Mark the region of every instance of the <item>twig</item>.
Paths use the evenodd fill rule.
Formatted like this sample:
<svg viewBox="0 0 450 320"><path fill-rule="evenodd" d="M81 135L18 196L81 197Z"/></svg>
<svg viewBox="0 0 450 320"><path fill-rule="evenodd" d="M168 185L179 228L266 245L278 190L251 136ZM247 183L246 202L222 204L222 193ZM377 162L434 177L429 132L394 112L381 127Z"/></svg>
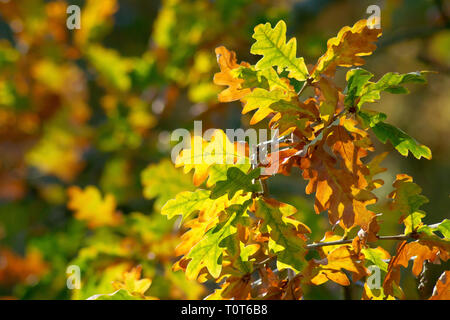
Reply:
<svg viewBox="0 0 450 320"><path fill-rule="evenodd" d="M315 243L309 244L304 247L307 249L316 249L321 247L337 245L346 244L351 244L353 240L351 239L345 239L341 240L326 242ZM376 241L368 242L369 243L374 243L378 241L379 240L383 241L390 240L396 241L403 240L412 239L416 239L416 238L413 233L412 233L405 235L383 236L378 236ZM276 259L276 256L273 256L255 264L255 268L257 268Z"/></svg>
<svg viewBox="0 0 450 320"><path fill-rule="evenodd" d="M267 184L266 180L262 179L259 179L260 183L261 186L263 191L262 196L265 197L269 197L270 195L269 189Z"/></svg>
<svg viewBox="0 0 450 320"><path fill-rule="evenodd" d="M300 96L309 85L311 85L312 81L312 78L308 78L307 81L306 79L302 87L298 93L297 96Z"/></svg>
<svg viewBox="0 0 450 320"><path fill-rule="evenodd" d="M315 243L307 245L306 246L307 249L313 249L321 247L328 246L344 244L348 244L352 243L353 240L349 240L343 239L345 240L340 240L327 242ZM379 236L377 240L405 240L412 238L413 238L411 234L407 234L409 235L405 235L385 236Z"/></svg>
<svg viewBox="0 0 450 320"><path fill-rule="evenodd" d="M320 129L316 132L316 138L306 145L303 148L292 155L283 160L283 164L287 162L291 158L297 156L298 156L302 157L306 155L308 150L310 146L314 145L318 140L322 140L322 132L326 129L327 129L336 124L336 121L347 111L344 108L341 112L333 117L332 121L330 121L329 125Z"/></svg>
<svg viewBox="0 0 450 320"><path fill-rule="evenodd" d="M322 247L335 245L348 244L352 243L353 240L349 239L344 239L342 240L334 241L317 243L309 244L304 247L307 249L316 249ZM397 241L401 240L416 239L417 233L411 233L404 235L382 236L378 236L376 241L368 242L373 244L379 240L383 241L390 240ZM264 265L273 261L277 258L277 256L269 257L262 261L254 264L254 268L257 269L263 267ZM252 283L252 287L257 285L261 283L260 279Z"/></svg>

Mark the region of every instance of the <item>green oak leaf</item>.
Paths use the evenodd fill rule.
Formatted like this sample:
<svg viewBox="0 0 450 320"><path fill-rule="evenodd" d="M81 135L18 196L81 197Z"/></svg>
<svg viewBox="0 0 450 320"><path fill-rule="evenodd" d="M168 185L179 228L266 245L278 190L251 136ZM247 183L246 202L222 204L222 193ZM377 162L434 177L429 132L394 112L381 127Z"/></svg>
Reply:
<svg viewBox="0 0 450 320"><path fill-rule="evenodd" d="M223 240L223 243L226 247L227 254L231 257L231 260L234 266L235 267L240 270L243 274L247 274L253 272L253 263L250 257L259 249L259 245L255 244L246 246L241 242L237 233L236 233ZM227 210L226 208L227 213L231 215L236 212L236 217L232 223L234 226L238 224L245 226L250 226L251 224L250 218L247 212L248 208L253 202L252 200L248 200L242 204L230 206Z"/></svg>
<svg viewBox="0 0 450 320"><path fill-rule="evenodd" d="M420 228L423 226L422 219L427 215L421 210L417 210L419 211L415 211L409 215L403 220L403 224L405 225L405 229L404 234L408 234L416 230L420 232Z"/></svg>
<svg viewBox="0 0 450 320"><path fill-rule="evenodd" d="M388 263L383 260L383 253L378 250L373 248L367 247L369 248L364 248L360 251L364 254L365 260L370 262L380 268L380 270L387 272L388 270Z"/></svg>
<svg viewBox="0 0 450 320"><path fill-rule="evenodd" d="M251 168L251 164L249 163L245 163L247 164L215 164L210 167L209 172L209 176L207 184L211 186L215 185L218 181L222 181L227 180L227 172L229 168L235 167L239 169L244 172L246 172Z"/></svg>
<svg viewBox="0 0 450 320"><path fill-rule="evenodd" d="M283 205L277 202L269 202L262 199L257 199L255 207L255 215L259 218L263 219L261 230L270 234L269 243L269 249L277 258L277 266L278 270L290 268L299 273L306 265L305 254L306 252L304 240L300 237L294 224L289 222L289 218L285 217Z"/></svg>
<svg viewBox="0 0 450 320"><path fill-rule="evenodd" d="M401 155L406 156L411 152L413 156L419 159L423 157L427 159L431 159L432 155L431 150L426 146L417 142L414 138L411 137L402 130L391 125L380 121L373 126L372 125L372 129L377 138L383 143L386 143L389 139L395 148Z"/></svg>
<svg viewBox="0 0 450 320"><path fill-rule="evenodd" d="M279 75L272 67L265 69L261 70L257 70L252 66L249 67L245 66L240 66L237 68L232 70L231 73L234 77L245 81L241 84L241 88L260 88L268 90L273 90L279 88L286 92L293 91L293 89L290 85L289 81L282 80Z"/></svg>
<svg viewBox="0 0 450 320"><path fill-rule="evenodd" d="M296 39L292 38L286 43L286 23L282 20L277 23L273 30L269 23L259 25L255 27L253 37L256 41L252 46L250 50L251 53L257 55L263 55L263 59L262 57L255 66L257 70L263 70L274 66L278 66L278 73L281 73L285 68L289 72L288 76L297 80L302 81L306 80L309 74L303 58L296 58L297 44Z"/></svg>
<svg viewBox="0 0 450 320"><path fill-rule="evenodd" d="M256 88L249 94L245 98L245 104L242 113L245 114L256 109L258 109L252 117L250 124L252 125L258 123L269 115L274 111L270 107L271 105L287 98L283 92L283 91L278 88L273 89L275 90L270 91L260 88Z"/></svg>
<svg viewBox="0 0 450 320"><path fill-rule="evenodd" d="M248 274L254 271L253 268L253 259L249 258L258 251L259 245L255 244L246 246L240 241L237 233L229 237L224 240L226 244L227 251L233 263L233 266L240 270L244 274Z"/></svg>
<svg viewBox="0 0 450 320"><path fill-rule="evenodd" d="M408 234L415 230L418 231L428 231L423 229L424 226L422 222L422 218L425 217L425 213L418 208L430 201L425 196L421 194L422 190L420 186L413 182L411 177L404 175L398 175L396 180L393 184L394 188L395 188L393 192L389 194L389 202L382 204L376 204L368 205L367 208L377 213L381 213L388 216L399 217L405 226L404 234Z"/></svg>
<svg viewBox="0 0 450 320"><path fill-rule="evenodd" d="M170 219L177 215L182 215L184 220L195 212L199 210L206 210L211 207L214 201L210 199L210 191L201 189L199 189L194 192L185 191L178 194L175 199L170 200L163 206L161 210L161 214L166 215Z"/></svg>
<svg viewBox="0 0 450 320"><path fill-rule="evenodd" d="M439 223L432 225L424 225L420 228L419 228L418 232L423 232L430 236L435 236L434 231L438 231L443 235L445 239L450 239L450 219L446 219Z"/></svg>
<svg viewBox="0 0 450 320"><path fill-rule="evenodd" d="M286 78L280 78L280 77L276 71L271 67L260 71L261 76L262 76L267 80L270 90L275 90L273 89L279 88L286 92L292 91L293 89L290 85L290 81L283 81L283 79L286 80Z"/></svg>
<svg viewBox="0 0 450 320"><path fill-rule="evenodd" d="M248 66L240 66L237 68L231 70L231 75L235 78L244 80L241 86L242 89L249 88L258 88L269 89L270 87L267 78L261 76L261 71L256 70L253 66L246 67Z"/></svg>
<svg viewBox="0 0 450 320"><path fill-rule="evenodd" d="M360 123L365 127L372 127L379 123L383 121L387 118L386 114L379 112L367 109L362 109L357 112L358 121L360 119Z"/></svg>
<svg viewBox="0 0 450 320"><path fill-rule="evenodd" d="M355 105L356 99L361 96L361 93L364 87L374 75L368 71L361 68L355 68L357 69L352 69L347 72L346 77L347 82L347 86L344 92L345 96L344 103L346 107L350 107Z"/></svg>
<svg viewBox="0 0 450 320"><path fill-rule="evenodd" d="M181 170L175 168L173 164L170 160L165 159L158 164L149 165L141 174L141 182L143 186L143 193L145 198L149 199L158 198L155 202L155 207L157 210L161 210L162 206L169 200L176 196L179 192L193 190L193 187L191 175L184 174Z"/></svg>
<svg viewBox="0 0 450 320"><path fill-rule="evenodd" d="M437 230L441 232L445 238L446 238L450 239L450 220L448 219L446 219L440 223L437 228Z"/></svg>
<svg viewBox="0 0 450 320"><path fill-rule="evenodd" d="M381 98L381 92L387 92L395 94L406 94L410 92L402 85L409 83L426 83L425 75L426 71L411 72L406 74L392 73L387 73L376 83L369 81L373 76L373 74L361 68L357 68L349 71L346 76L347 86L344 92L346 95L344 103L347 108L354 107L360 109L363 104L367 102L373 103Z"/></svg>
<svg viewBox="0 0 450 320"><path fill-rule="evenodd" d="M211 193L211 199L216 199L221 197L227 194L229 199L233 198L235 194L239 191L248 192L255 192L259 190L258 186L252 182L260 176L260 168L257 168L249 173L248 175L243 172L239 169L235 167L230 167L227 172L227 181L218 181L215 186Z"/></svg>
<svg viewBox="0 0 450 320"><path fill-rule="evenodd" d="M222 241L234 233L238 230L232 224L232 222L236 216L235 212L228 220L218 225L207 232L200 242L199 242L191 249L185 259L191 259L186 269L186 275L188 279L192 280L197 278L198 274L203 267L206 267L211 275L215 278L219 277L222 269L221 258L225 249L225 246Z"/></svg>
<svg viewBox="0 0 450 320"><path fill-rule="evenodd" d="M383 91L395 94L406 94L410 92L406 88L401 85L408 83L426 83L426 79L423 75L426 71L418 71L405 74L392 73L388 73L384 75L378 82L374 83L370 82L366 85L362 91L360 100L357 105L360 106L366 102L374 102L380 99L380 93Z"/></svg>

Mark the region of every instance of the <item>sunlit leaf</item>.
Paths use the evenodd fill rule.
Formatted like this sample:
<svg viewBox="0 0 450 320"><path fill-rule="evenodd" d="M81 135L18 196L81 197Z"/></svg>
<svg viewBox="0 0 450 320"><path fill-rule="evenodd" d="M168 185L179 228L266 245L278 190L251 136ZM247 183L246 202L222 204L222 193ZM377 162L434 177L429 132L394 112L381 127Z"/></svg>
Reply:
<svg viewBox="0 0 450 320"><path fill-rule="evenodd" d="M308 72L303 58L296 58L297 42L295 38L291 38L286 44L286 23L281 19L272 30L270 23L262 24L255 27L253 37L256 41L252 46L250 50L251 53L257 55L263 55L263 59L262 57L255 66L257 70L263 70L274 66L278 66L278 73L285 69L289 72L288 76L303 82L308 76Z"/></svg>
<svg viewBox="0 0 450 320"><path fill-rule="evenodd" d="M69 201L67 205L69 209L75 211L75 218L81 220L86 221L90 228L95 228L103 226L114 226L120 224L122 220L121 214L116 211L116 202L114 196L107 194L103 199L100 192L96 187L90 186L87 187L83 190L78 187L74 186L68 189Z"/></svg>
<svg viewBox="0 0 450 320"><path fill-rule="evenodd" d="M366 62L360 57L371 55L376 48L374 43L381 34L381 30L369 24L367 20L360 20L351 27L346 26L340 30L337 36L328 40L327 45L327 51L318 61L311 73L312 77L317 80L320 74L324 74L328 76L333 76L337 66L349 67L362 65Z"/></svg>

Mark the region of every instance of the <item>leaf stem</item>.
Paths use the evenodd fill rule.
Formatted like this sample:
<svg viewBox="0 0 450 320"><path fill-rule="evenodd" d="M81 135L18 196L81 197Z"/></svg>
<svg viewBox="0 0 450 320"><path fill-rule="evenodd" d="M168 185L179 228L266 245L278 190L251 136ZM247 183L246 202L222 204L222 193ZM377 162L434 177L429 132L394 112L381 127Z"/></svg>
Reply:
<svg viewBox="0 0 450 320"><path fill-rule="evenodd" d="M268 182L264 179L261 179L260 177L259 181L263 191L263 197L269 197L270 195L269 189L267 183Z"/></svg>
<svg viewBox="0 0 450 320"><path fill-rule="evenodd" d="M302 87L298 93L297 96L300 96L304 91L312 82L312 78L307 78L309 79L306 79Z"/></svg>

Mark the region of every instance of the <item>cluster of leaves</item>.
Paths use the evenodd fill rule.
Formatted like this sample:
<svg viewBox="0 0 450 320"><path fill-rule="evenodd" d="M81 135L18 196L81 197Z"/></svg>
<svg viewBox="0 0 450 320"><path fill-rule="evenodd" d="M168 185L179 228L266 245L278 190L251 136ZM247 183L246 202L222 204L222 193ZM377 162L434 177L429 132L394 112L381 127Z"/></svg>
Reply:
<svg viewBox="0 0 450 320"><path fill-rule="evenodd" d="M214 299L302 299L305 288L331 281L344 286L350 285L349 275L354 283L370 275L369 266L376 265L382 272L383 286L373 290L365 283L362 297L366 299L388 299L404 297L400 282L400 266L407 267L410 260L414 260L413 273L417 278L421 273L425 262L436 263L448 260L450 245L448 220L429 226L422 223L425 214L419 207L427 201L410 176L398 174L387 203L381 204L373 192L385 182L374 177L387 169L379 167L387 153L378 154L369 161L364 160L374 149L369 132L373 133L382 143L390 142L401 155L431 159L431 150L401 130L385 122L386 114L365 108L367 104L379 100L381 92L403 94L408 92L404 85L408 83L425 83L424 71L405 74L389 73L372 83L373 74L361 68L353 68L348 71L344 91L335 85L334 76L338 67L358 67L364 64L362 57L372 54L382 31L363 19L351 27L342 28L336 36L328 41L326 51L309 70L302 58L297 58L297 43L295 37L286 42L286 24L281 20L272 28L270 23L257 25L254 30L251 53L262 56L255 65L237 61L235 53L220 46L216 50L220 71L213 77L216 84L229 86L218 95L221 102L240 100L243 105L242 114L253 111L251 125L270 118L269 128L279 130L281 136L287 137L280 150L272 151L268 158L279 162L278 169L269 173L289 175L293 167L298 167L307 183L305 193L315 195L314 208L317 214L327 211L330 229L319 243L309 243L310 228L303 223L295 208L270 197L267 187L268 174L262 175L263 164L251 166L245 153L240 153L219 129L209 143L202 140L203 152L195 153L190 147L180 153L176 165L185 167L185 173L194 169L194 184L206 187L192 192L182 192L163 206L161 213L169 218L179 214L185 231L176 253L182 257L173 267L184 271L188 279L197 279L200 283L212 279L221 287L208 297ZM379 218L383 215L395 216L404 227L404 234L392 237L381 236ZM449 298L448 281L444 273L432 298ZM385 239L402 240L393 257L379 244ZM305 98L307 88L313 88L313 95ZM258 179L264 187L260 191ZM215 151L207 153L208 148Z"/></svg>
<svg viewBox="0 0 450 320"><path fill-rule="evenodd" d="M211 299L300 299L310 288L330 281L346 286L368 275L368 265L379 265L384 281L381 291L364 287L364 299L402 298L400 284L401 268L414 258L413 274L422 277L422 264L448 259L449 221L427 226L421 222L425 215L418 207L426 201L410 177L399 175L388 203L378 203L372 191L384 183L373 176L384 171L379 166L386 154L378 155L368 162L363 159L374 150L369 137L370 131L383 143L391 142L402 155L431 158L431 151L399 129L385 122L387 116L362 105L380 100L380 92L407 93L404 84L425 82L424 73L388 74L375 83L370 72L358 68L348 71L345 91L335 86L335 68L363 65L362 57L371 53L381 30L368 28L364 21L342 29L315 66L308 68L302 58L297 58L297 44L294 38L286 42L286 24L281 20L273 29L270 23L256 26L251 54L264 56L254 65L237 61L235 53L219 46L224 42L236 49L250 46L252 27L262 21L276 21L287 16L286 8L277 2L238 0L163 0L158 11L152 2L139 2L150 14L157 12L148 48L145 41L134 41L134 32L113 23L119 16L119 0L85 0L81 9L81 30L69 31L66 26L68 1L21 0L0 2L1 24L11 28L5 39L0 40L0 229L0 297L28 299L198 299L207 296ZM215 132L211 141L201 140L202 162L194 165L198 150L185 149L178 157L176 166L183 167L185 175L166 158L170 146L166 134L176 126L189 128L194 118L203 117L205 126L211 127L209 113L221 103L242 100L244 113L255 112L250 123L261 125L266 119L287 138L272 159L280 159L277 173L264 170L265 174L289 174L292 167L299 167L308 183L306 193L315 195L315 212L328 212L331 229L320 243L309 243L317 219L291 205L270 198L265 186L268 176L262 176L263 165L251 165L249 147L229 140L221 129ZM381 247L371 246L380 239L377 217L381 214L396 216L406 229L393 257ZM81 288L68 291L66 269L72 265L80 268ZM448 270L440 278L431 299L448 299ZM113 40L131 37L133 41L115 44ZM213 51L215 47L220 70L212 79L217 67ZM311 87L315 94L307 99L302 98Z"/></svg>
<svg viewBox="0 0 450 320"><path fill-rule="evenodd" d="M19 298L65 298L84 299L97 294L109 294L115 290L110 281L122 281L123 273L141 264L143 276L153 279L152 286L143 285L136 292L166 299L197 299L204 295L205 288L195 282L187 281L182 272L171 271L176 246L182 234L174 228L174 223L159 214L162 205L181 191L194 188L189 178L175 170L169 160L160 161L167 153L169 142L160 138L172 128L171 122L187 127L194 114L188 111L181 117L176 108L181 100L199 104L204 112L217 105L216 96L220 89L211 82L216 63L212 51L230 32L248 28L258 19L265 18L267 9L273 7L272 16L281 17L285 11L264 1L196 1L164 0L161 4L148 2L137 5L146 9L146 25L152 12L158 13L153 22L152 34L144 34L152 42L147 48L145 39L123 54L113 47L125 47L104 39L124 27L114 28L114 20L120 20L118 0L84 0L81 10L81 30L68 30L66 25L68 1L25 0L0 2L2 37L0 44L0 149L3 155L0 161L0 296ZM81 290L68 290L66 284L66 267L77 264L81 271ZM248 36L245 32L241 38L229 39L233 44L246 43ZM136 25L136 30L143 30L142 25ZM224 23L211 23L220 20Z"/></svg>

